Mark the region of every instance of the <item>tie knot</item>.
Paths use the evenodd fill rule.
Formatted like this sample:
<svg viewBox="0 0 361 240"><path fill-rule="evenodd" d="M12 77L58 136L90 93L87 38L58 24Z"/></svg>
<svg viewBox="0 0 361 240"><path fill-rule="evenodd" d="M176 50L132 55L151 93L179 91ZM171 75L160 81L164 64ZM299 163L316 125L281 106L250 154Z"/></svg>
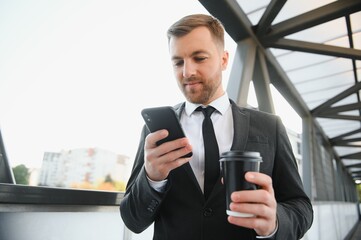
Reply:
<svg viewBox="0 0 361 240"><path fill-rule="evenodd" d="M202 111L202 113L203 113L205 117L210 117L215 110L216 110L215 108L211 106L206 106L208 107L204 108L200 106L195 110L198 111Z"/></svg>

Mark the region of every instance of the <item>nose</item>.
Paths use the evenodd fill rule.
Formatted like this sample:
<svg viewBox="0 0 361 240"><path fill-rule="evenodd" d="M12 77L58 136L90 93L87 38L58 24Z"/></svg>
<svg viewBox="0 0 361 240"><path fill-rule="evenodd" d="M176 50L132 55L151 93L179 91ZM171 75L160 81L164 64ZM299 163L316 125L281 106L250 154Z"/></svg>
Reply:
<svg viewBox="0 0 361 240"><path fill-rule="evenodd" d="M183 77L185 78L189 78L195 75L196 71L196 65L190 61L185 61L183 67Z"/></svg>

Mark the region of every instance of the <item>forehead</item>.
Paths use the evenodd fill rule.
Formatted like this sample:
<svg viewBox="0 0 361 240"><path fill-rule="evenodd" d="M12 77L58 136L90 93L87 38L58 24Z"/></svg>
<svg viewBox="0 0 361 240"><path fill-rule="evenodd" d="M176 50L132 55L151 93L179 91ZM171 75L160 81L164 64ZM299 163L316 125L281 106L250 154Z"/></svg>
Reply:
<svg viewBox="0 0 361 240"><path fill-rule="evenodd" d="M169 42L169 48L170 54L172 58L177 57L181 57L186 56L195 52L208 52L217 51L217 47L215 42L209 30L205 27L198 27L193 30L189 33L181 37L172 37Z"/></svg>

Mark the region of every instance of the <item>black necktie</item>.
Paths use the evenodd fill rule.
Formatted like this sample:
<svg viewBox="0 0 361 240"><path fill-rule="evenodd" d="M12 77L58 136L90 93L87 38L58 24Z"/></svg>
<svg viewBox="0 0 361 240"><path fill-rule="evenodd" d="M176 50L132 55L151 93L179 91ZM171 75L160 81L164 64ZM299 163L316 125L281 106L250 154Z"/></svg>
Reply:
<svg viewBox="0 0 361 240"><path fill-rule="evenodd" d="M210 117L216 109L210 106L206 108L199 107L195 110L200 111L204 114L204 118L202 126L203 137L205 153L205 169L204 190L204 194L206 200L208 198L218 178L220 170L219 165L219 151L217 142L213 126L212 121Z"/></svg>

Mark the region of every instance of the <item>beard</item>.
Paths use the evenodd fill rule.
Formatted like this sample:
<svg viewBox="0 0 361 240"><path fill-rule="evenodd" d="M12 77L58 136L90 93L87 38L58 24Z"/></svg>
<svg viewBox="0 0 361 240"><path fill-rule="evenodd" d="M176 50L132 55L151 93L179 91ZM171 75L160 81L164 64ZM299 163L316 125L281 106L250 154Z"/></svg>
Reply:
<svg viewBox="0 0 361 240"><path fill-rule="evenodd" d="M213 100L213 98L221 82L222 81L216 81L212 79L205 81L201 79L193 77L189 79L184 79L180 82L178 82L181 90L183 94L187 100L188 101L195 104L201 104L206 105ZM201 86L201 88L193 88L189 89L183 84L181 83L187 82L191 82L194 81L200 82Z"/></svg>

